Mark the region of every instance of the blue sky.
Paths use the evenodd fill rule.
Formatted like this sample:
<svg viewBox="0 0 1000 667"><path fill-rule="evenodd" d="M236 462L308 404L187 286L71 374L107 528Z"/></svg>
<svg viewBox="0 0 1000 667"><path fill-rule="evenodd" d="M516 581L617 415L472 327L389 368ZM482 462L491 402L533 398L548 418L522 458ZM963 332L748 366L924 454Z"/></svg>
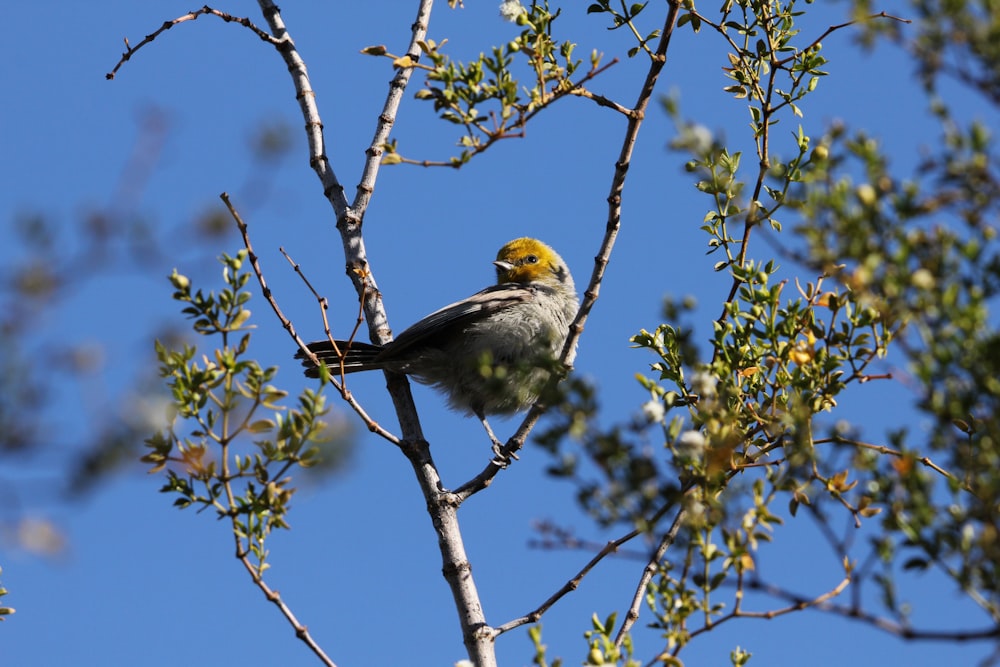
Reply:
<svg viewBox="0 0 1000 667"><path fill-rule="evenodd" d="M75 244L74 226L90 210L110 208L146 109L156 108L168 121L164 147L135 206L164 237L176 239L188 219L222 207L217 194L228 190L247 218L268 279L286 312L312 338L322 334L315 303L277 252L283 245L331 301L331 322L346 332L357 310L329 207L309 166L291 82L280 57L246 30L208 17L174 28L128 63L113 82L104 81L128 37L133 42L191 7L171 2L64 3L41 0L8 6L8 55L0 64L8 101L0 115L0 138L11 169L0 192L2 257L13 262L8 221L27 211L40 211L67 225L62 243ZM72 436L40 462L0 461L0 475L19 495L0 518L6 525L31 516L55 521L69 541L65 553L45 560L0 541L2 580L18 613L0 627L0 661L11 666L226 664L317 664L238 566L226 528L206 513L178 512L137 464L92 496L67 504L52 499L61 458L74 456ZM537 119L524 139L503 142L459 171L398 166L382 169L365 225L369 255L395 330L491 281L495 249L515 236L534 235L556 246L583 287L603 232L608 189L624 121L584 100L567 99ZM270 580L338 665L449 665L465 656L435 540L408 464L394 447L359 431L355 456L346 470L297 494L289 531L272 537ZM598 381L606 415L626 418L648 397L633 379L654 360L627 344L629 335L658 325L663 294L697 296L702 337L728 290L728 278L713 273L699 226L707 205L666 145L672 136L671 122L654 107L645 125L626 188L622 233L580 348L576 371ZM104 346L105 365L84 386L59 387L66 409L52 415L52 430L68 434L93 426L126 390L140 365L153 363L148 329L178 319L165 277L174 266L211 287L219 274L213 256L239 248L235 234L217 247L198 247L180 257L138 259L147 277L116 271L89 283L38 323L41 346L67 335ZM328 155L351 197L392 74L388 61L358 54L368 44L404 52L415 10L408 1L289 4L282 12L309 70L326 130ZM580 569L590 555L529 549L533 521L552 517L599 541L617 536L595 531L575 508L572 488L545 476L546 456L530 445L519 461L461 510L466 543L489 621L495 625L531 610ZM989 647L903 643L866 627L808 611L773 621L740 621L718 629L681 654L687 665L724 664L737 644L755 653L751 665L975 664ZM806 132L815 133L840 117L880 138L904 171L937 133L906 59L890 48L861 56L845 30L825 40L830 74L804 106ZM748 120L745 109L728 99L716 40L683 29L676 34L660 88L679 90L685 116L742 142ZM607 562L542 620L551 655L579 664L590 616L624 609L638 573L633 562ZM481 469L491 454L477 422L448 412L436 394L415 388L424 426L446 485L456 487ZM809 526L797 521L761 554L761 568L798 590L819 593L837 584L837 569ZM471 0L463 11L437 6L429 33L461 59L517 33L497 15L497 3ZM393 134L409 158L444 159L459 135L413 98L410 88ZM909 394L898 384L868 383L843 400L844 416L860 421L872 438L908 415ZM926 576L909 588L918 626L985 623L947 584ZM293 392L303 386L288 338L257 297L255 346L264 364L282 366L280 378ZM245 145L262 121L293 127L294 149L260 188ZM569 3L560 22L585 55L593 47L612 57L632 46L623 32L606 32L600 19L584 15L585 3ZM629 104L645 71L642 62L623 59L591 88ZM391 428L393 417L381 376L352 378L352 390L374 417ZM500 664L529 664L533 653L523 629L500 638ZM840 3L824 4L805 32L843 21ZM219 7L261 22L254 2ZM996 120L971 96L961 114ZM792 151L788 119L776 136ZM658 642L644 635L638 648L649 656ZM499 421L501 438L517 423Z"/></svg>

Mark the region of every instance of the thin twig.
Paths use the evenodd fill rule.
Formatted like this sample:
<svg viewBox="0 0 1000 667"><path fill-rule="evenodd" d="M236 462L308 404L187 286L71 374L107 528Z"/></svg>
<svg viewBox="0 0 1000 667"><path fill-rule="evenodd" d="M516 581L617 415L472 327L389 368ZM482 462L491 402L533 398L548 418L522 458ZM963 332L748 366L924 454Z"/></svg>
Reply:
<svg viewBox="0 0 1000 667"><path fill-rule="evenodd" d="M221 440L222 449L221 458L221 478L227 506L220 509L230 518L235 544L235 556L244 566L254 583L264 594L267 599L276 605L293 628L297 637L306 644L313 653L328 667L336 667L335 663L326 654L310 635L306 626L300 623L294 614L281 598L277 591L272 590L263 579L261 567L254 567L247 558L251 538L240 524L236 498L231 483L232 479L229 470L228 438ZM223 434L229 434L225 420L223 426ZM223 418L228 421L228 411ZM244 549L244 539L248 544Z"/></svg>
<svg viewBox="0 0 1000 667"><path fill-rule="evenodd" d="M261 288L262 294L283 326L299 347L309 358L312 363L319 367L321 362L298 335L292 323L283 313L266 282L256 254L253 249L249 235L248 227L234 207L229 198L228 193L222 193L220 196L238 226L253 271ZM361 417L369 431L377 434L395 445L400 446L400 439L373 420L342 383L330 377L330 383L340 394L352 409Z"/></svg>
<svg viewBox="0 0 1000 667"><path fill-rule="evenodd" d="M584 539L575 536L568 530L557 526L547 521L539 521L534 524L534 529L544 536L538 539L529 539L527 546L531 548L550 550L562 549L569 550L585 551L594 554L604 548L607 543ZM614 554L620 560L628 559L645 563L649 556L649 550L626 550L619 547Z"/></svg>
<svg viewBox="0 0 1000 667"><path fill-rule="evenodd" d="M890 455L902 460L907 455L903 452L889 447L847 438L840 435L828 438L815 440L813 444L823 444L828 443L841 444L869 450L886 455ZM926 456L913 459L957 484L966 491L972 493L972 489L953 474L939 466Z"/></svg>
<svg viewBox="0 0 1000 667"><path fill-rule="evenodd" d="M316 300L319 306L326 336L332 341L332 335L330 329L328 318L329 303L327 298L319 293L311 283L298 263L294 261L284 247L279 247L279 251L285 258ZM336 343L333 344L339 357L340 351L336 349Z"/></svg>
<svg viewBox="0 0 1000 667"><path fill-rule="evenodd" d="M624 618L623 623L616 636L615 641L616 648L620 648L626 636L639 617L639 610L646 593L647 585L658 570L659 566L667 551L673 544L686 516L686 511L682 508L678 512L668 530L661 539L657 548L649 559L641 574L628 610Z"/></svg>
<svg viewBox="0 0 1000 667"><path fill-rule="evenodd" d="M333 349L338 359L340 383L346 388L346 370L345 366L346 352L342 352L338 343L332 333L328 317L328 299L320 295L307 278L300 265L292 259L282 246L279 250L302 280L319 304L325 334ZM364 299L363 296L359 301L358 311L354 327L346 340L348 344L355 339L357 333L364 321L363 307ZM309 356L310 361L314 361L313 356L308 349L302 351Z"/></svg>
<svg viewBox="0 0 1000 667"><path fill-rule="evenodd" d="M493 629L496 636L526 624L537 622L545 612L563 597L569 593L576 590L584 577L602 560L607 556L617 552L619 547L642 533L636 529L622 537L606 543L600 551L573 577L569 580L558 590L534 610L523 616L503 624Z"/></svg>
<svg viewBox="0 0 1000 667"><path fill-rule="evenodd" d="M850 584L851 578L849 574L831 590L815 598L797 598L791 605L778 609L760 612L752 612L742 611L738 606L731 612L713 622L707 623L688 634L688 641L700 635L713 630L720 625L728 621L738 618L753 618L769 620L786 614L803 610L812 607L821 607L834 597L838 596ZM671 652L675 657L686 643L676 646Z"/></svg>
<svg viewBox="0 0 1000 667"><path fill-rule="evenodd" d="M475 138L474 128L485 136L486 140L475 144L463 154L464 159L454 158L448 161L418 160L397 155L400 162L425 167L448 167L458 169L474 157L484 152L500 140L526 137L526 125L538 114L562 98L571 95L590 99L601 106L612 109L630 118L635 116L636 110L627 108L601 95L594 94L585 88L585 84L619 62L618 57L599 67L592 67L582 78L565 88L558 88L546 94L540 102L536 102L528 112L523 111L523 106L517 107L518 118L506 128L491 130L478 124L468 128L468 136ZM456 110L458 105L452 105ZM459 116L462 111L458 109Z"/></svg>
<svg viewBox="0 0 1000 667"><path fill-rule="evenodd" d="M205 5L200 9L192 11L175 19L164 22L159 29L145 36L134 48L126 37L124 41L126 50L112 70L106 74L106 79L113 80L119 70L138 50L154 41L159 35L177 25L189 21L193 21L203 15L215 15L227 23L235 22L251 30L264 41L274 46L278 46L281 42L254 24L247 18L233 16Z"/></svg>
<svg viewBox="0 0 1000 667"><path fill-rule="evenodd" d="M594 93L585 88L579 87L568 90L567 94L578 96L590 100L603 107L611 109L627 117L631 117L635 114L635 110L629 109L609 98L603 95Z"/></svg>
<svg viewBox="0 0 1000 667"><path fill-rule="evenodd" d="M931 630L917 629L862 610L856 606L837 605L827 599L817 604L810 604L810 599L790 592L777 586L752 579L747 585L748 589L760 591L778 599L783 599L799 605L813 606L818 610L862 622L904 639L913 640L948 641L970 641L1000 638L1000 624L978 630Z"/></svg>
<svg viewBox="0 0 1000 667"><path fill-rule="evenodd" d="M317 291L311 283L298 263L294 261L284 247L279 246L279 252L282 254L292 267L294 272L299 275L300 278L314 297L317 299L325 318L325 314L328 309L328 300Z"/></svg>
<svg viewBox="0 0 1000 667"><path fill-rule="evenodd" d="M335 663L326 654L310 635L307 626L301 624L289 607L284 602L279 593L269 587L245 555L237 557L247 570L255 584L263 593L267 599L276 605L282 614L294 628L296 636L307 645L320 660L328 667L336 667Z"/></svg>
<svg viewBox="0 0 1000 667"><path fill-rule="evenodd" d="M842 593L851 582L851 578L848 574L832 589L815 598L798 600L786 607L772 610L755 612L751 611L741 611L732 613L734 618L750 618L769 619L811 607L821 606ZM706 631L720 624L721 620L703 629Z"/></svg>
<svg viewBox="0 0 1000 667"><path fill-rule="evenodd" d="M832 34L845 28L850 27L860 22L860 20L852 20L843 23L829 26L820 36L816 38L808 45L782 60L774 62L778 66L784 66L793 61L800 53L810 50L818 45L827 37ZM912 20L906 19L888 14L884 11L870 15L863 20L867 20L886 19L906 24L911 24Z"/></svg>
<svg viewBox="0 0 1000 667"><path fill-rule="evenodd" d="M244 245L248 252L248 258L255 275L261 288L262 294L274 312L285 329L303 351L308 351L307 345L299 336L290 320L284 314L274 298L272 293L267 284L260 266L258 257L254 250L249 236L248 227L235 208L227 192L220 193L220 198L226 206L231 216L236 223L241 235ZM311 360L318 366L320 361L313 354Z"/></svg>

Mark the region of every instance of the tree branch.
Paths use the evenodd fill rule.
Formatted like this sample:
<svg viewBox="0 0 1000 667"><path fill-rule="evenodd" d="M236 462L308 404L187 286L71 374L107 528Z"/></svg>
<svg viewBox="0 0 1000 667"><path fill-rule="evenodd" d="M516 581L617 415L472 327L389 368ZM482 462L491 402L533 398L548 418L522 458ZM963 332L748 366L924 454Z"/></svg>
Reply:
<svg viewBox="0 0 1000 667"><path fill-rule="evenodd" d="M975 641L1000 638L1000 625L974 630L934 630L917 629L862 610L857 606L839 605L829 602L829 597L813 605L809 599L774 585L751 579L746 585L748 589L756 590L797 605L812 606L819 610L862 622L901 638L910 640L945 641Z"/></svg>
<svg viewBox="0 0 1000 667"><path fill-rule="evenodd" d="M112 70L106 74L106 80L113 80L121 67L139 50L156 39L159 35L177 25L189 21L193 21L205 14L217 16L226 22L235 22L251 30L264 41L274 46L279 46L281 42L255 25L247 18L233 16L205 5L201 9L195 10L175 19L164 22L160 28L149 34L133 48L127 38L124 39L126 50Z"/></svg>
<svg viewBox="0 0 1000 667"><path fill-rule="evenodd" d="M383 144L387 141L413 68L400 68L390 83L388 94L368 150L365 165L354 202L348 205L342 187L334 174L325 151L323 128L305 67L288 35L277 7L269 0L258 0L273 33L283 41L279 49L294 80L309 139L310 163L324 187L324 193L333 207L345 254L346 269L362 302L371 340L382 345L390 340L390 330L379 290L368 262L362 234L362 222L373 192L380 164ZM453 495L445 491L422 431L406 378L401 374L386 372L387 387L392 398L403 438L398 444L413 468L430 513L443 561L442 569L454 597L469 658L479 667L496 666L492 629L487 625L464 546L457 518L457 504ZM420 55L418 43L426 38L433 0L421 0L412 29L407 54L415 63Z"/></svg>
<svg viewBox="0 0 1000 667"><path fill-rule="evenodd" d="M658 569L660 563L669 548L673 544L685 518L686 513L682 507L675 517L670 527L661 540L657 548L649 559L641 574L628 610L615 639L615 646L620 649L626 636L639 617L639 610L645 595L647 586Z"/></svg>
<svg viewBox="0 0 1000 667"><path fill-rule="evenodd" d="M237 557L247 570L256 585L270 602L274 603L292 626L297 637L304 642L327 667L336 667L335 663L324 652L311 636L306 626L300 623L292 611L283 601L279 593L269 587L245 555L237 553Z"/></svg>
<svg viewBox="0 0 1000 667"><path fill-rule="evenodd" d="M557 591L534 610L523 616L503 624L495 629L496 636L525 624L537 622L545 612L563 597L569 593L576 590L584 577L602 560L607 556L617 552L622 545L640 535L642 531L635 530L615 540L607 542L589 562L573 577L569 580Z"/></svg>
<svg viewBox="0 0 1000 667"><path fill-rule="evenodd" d="M267 284L249 236L248 227L231 202L227 193L222 193L220 197L226 205L240 232L253 271L258 281L263 296L272 309L284 328L295 341L299 347L318 368L322 364L299 336L292 323L284 314ZM340 381L331 377L329 382L345 401L359 416L364 422L368 430L399 446L400 442L399 438L377 423L362 407L347 388L342 375ZM293 266L312 291L312 285L306 280L298 266ZM313 295L317 294L313 289Z"/></svg>

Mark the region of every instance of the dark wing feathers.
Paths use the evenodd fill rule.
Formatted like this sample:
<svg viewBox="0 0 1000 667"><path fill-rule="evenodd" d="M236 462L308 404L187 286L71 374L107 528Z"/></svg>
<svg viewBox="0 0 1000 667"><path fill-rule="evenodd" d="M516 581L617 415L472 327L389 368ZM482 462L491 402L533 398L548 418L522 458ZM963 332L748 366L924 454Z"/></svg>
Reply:
<svg viewBox="0 0 1000 667"><path fill-rule="evenodd" d="M323 362L329 366L333 375L339 372L340 360L337 350L344 356L344 372L365 371L383 349L379 346L357 341L350 341L336 340L336 347L328 340L310 342L307 347ZM300 349L295 353L295 358L302 359L302 365L306 368L305 373L307 377L319 377L318 369Z"/></svg>
<svg viewBox="0 0 1000 667"><path fill-rule="evenodd" d="M469 322L535 298L536 288L518 283L502 283L487 288L463 300L444 307L419 320L384 347L353 341L349 345L344 341L336 341L342 353L346 353L345 371L349 372L371 368L380 361L379 356L383 351L390 358L405 353L408 349L421 345L431 336L439 334L444 326L459 331ZM338 363L338 358L330 341L317 341L307 346L335 371ZM317 376L318 372L300 350L295 358L304 358L303 365L307 367L306 374L311 377Z"/></svg>
<svg viewBox="0 0 1000 667"><path fill-rule="evenodd" d="M441 331L442 327L455 327L459 329L468 322L502 310L511 306L529 301L535 297L535 289L516 283L502 283L487 288L463 300L444 307L423 318L405 330L389 344L393 357L412 347L422 344L429 336Z"/></svg>

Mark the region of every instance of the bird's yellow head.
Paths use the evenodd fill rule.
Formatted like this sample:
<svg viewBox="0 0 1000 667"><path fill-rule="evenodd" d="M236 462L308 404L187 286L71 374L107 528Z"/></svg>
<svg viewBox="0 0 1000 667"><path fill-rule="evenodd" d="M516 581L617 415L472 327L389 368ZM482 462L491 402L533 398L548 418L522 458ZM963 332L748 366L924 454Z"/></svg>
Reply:
<svg viewBox="0 0 1000 667"><path fill-rule="evenodd" d="M534 282L540 282L552 284L573 284L566 263L552 248L537 239L529 238L519 238L509 242L500 249L494 262L497 271L498 283L512 282L524 284Z"/></svg>

